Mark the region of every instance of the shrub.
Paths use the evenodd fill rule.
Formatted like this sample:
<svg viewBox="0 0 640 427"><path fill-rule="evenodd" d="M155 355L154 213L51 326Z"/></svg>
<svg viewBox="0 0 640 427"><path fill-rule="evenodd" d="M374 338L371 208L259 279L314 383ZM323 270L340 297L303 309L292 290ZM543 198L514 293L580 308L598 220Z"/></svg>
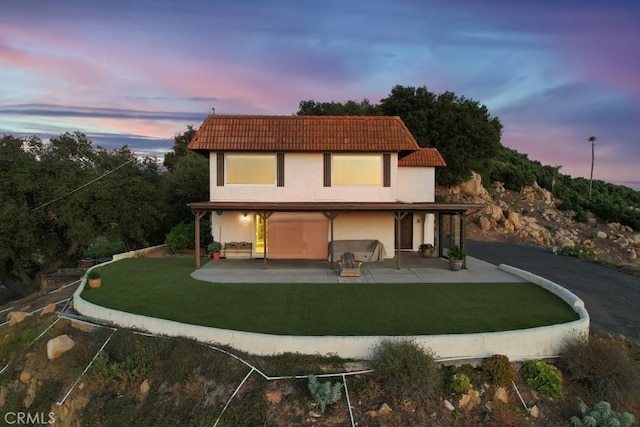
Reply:
<svg viewBox="0 0 640 427"><path fill-rule="evenodd" d="M101 277L98 269L94 268L87 273L87 279L89 280L93 280L98 279Z"/></svg>
<svg viewBox="0 0 640 427"><path fill-rule="evenodd" d="M95 239L83 253L83 257L94 259L113 256L112 255L124 252L127 250L126 246L122 240L113 240L104 236L102 236Z"/></svg>
<svg viewBox="0 0 640 427"><path fill-rule="evenodd" d="M576 245L572 247L565 246L554 249L554 254L559 255L572 256L592 260L597 260L597 252L594 248L581 245Z"/></svg>
<svg viewBox="0 0 640 427"><path fill-rule="evenodd" d="M629 350L625 344L612 338L592 337L588 340L577 338L568 340L562 352L564 357L561 361L567 377L584 383L600 398L616 405L622 403L628 398L632 398L640 394L640 363L632 358Z"/></svg>
<svg viewBox="0 0 640 427"><path fill-rule="evenodd" d="M342 395L342 385L339 381L333 384L329 381L321 382L313 375L309 375L308 380L308 388L315 402L320 406L321 412L325 411L326 406L335 403L341 399Z"/></svg>
<svg viewBox="0 0 640 427"><path fill-rule="evenodd" d="M559 398L564 395L563 384L563 378L561 373L557 368L542 361L527 361L521 369L521 374L528 386L539 391L543 395L553 398Z"/></svg>
<svg viewBox="0 0 640 427"><path fill-rule="evenodd" d="M583 417L582 419L576 416L571 417L570 421L574 427L609 427L613 426L622 427L628 427L633 425L636 421L634 416L626 412L620 413L612 410L610 405L607 401L602 401L595 404L591 411L583 401L579 399L579 403L580 411Z"/></svg>
<svg viewBox="0 0 640 427"><path fill-rule="evenodd" d="M482 367L482 371L487 381L491 384L503 387L508 387L513 379L513 368L507 356L496 354L484 360Z"/></svg>
<svg viewBox="0 0 640 427"><path fill-rule="evenodd" d="M450 382L451 389L456 393L464 393L468 392L471 385L470 379L465 374L461 373L456 373L452 375Z"/></svg>
<svg viewBox="0 0 640 427"><path fill-rule="evenodd" d="M172 253L178 253L189 247L193 247L195 243L194 227L191 224L181 223L172 228L166 237L165 243L169 252Z"/></svg>
<svg viewBox="0 0 640 427"><path fill-rule="evenodd" d="M442 383L439 367L435 361L435 354L430 350L424 351L416 342L409 340L383 340L373 349L372 362L372 367L383 383L384 387L396 397L402 399L412 399L419 402L424 402L433 397L441 389Z"/></svg>

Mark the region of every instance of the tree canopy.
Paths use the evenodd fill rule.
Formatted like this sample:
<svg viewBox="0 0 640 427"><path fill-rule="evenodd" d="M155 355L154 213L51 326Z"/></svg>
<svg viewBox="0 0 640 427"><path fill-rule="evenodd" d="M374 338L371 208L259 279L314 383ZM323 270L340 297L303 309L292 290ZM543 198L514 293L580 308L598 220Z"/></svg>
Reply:
<svg viewBox="0 0 640 427"><path fill-rule="evenodd" d="M46 143L36 137L22 138L7 136L0 138L0 279L8 289L19 295L24 295L37 289L40 274L57 270L84 246L100 235L109 235L119 238L132 248L144 246L157 230L158 222L163 214L157 165L154 159L139 159L125 146L118 150L110 151L100 147L93 149L91 142L81 132L62 134Z"/></svg>
<svg viewBox="0 0 640 427"><path fill-rule="evenodd" d="M439 95L431 92L425 87L416 87L396 85L387 98L382 99L378 105L373 105L366 99L359 103L355 101L318 103L312 100L301 102L297 115L382 115L399 116L416 139L420 147L436 147L447 162L447 167L437 171L439 184L457 184L469 178L472 170L479 168L496 154L502 146L500 142L502 126L498 118L491 116L486 106L467 98L458 96L451 92L445 92Z"/></svg>

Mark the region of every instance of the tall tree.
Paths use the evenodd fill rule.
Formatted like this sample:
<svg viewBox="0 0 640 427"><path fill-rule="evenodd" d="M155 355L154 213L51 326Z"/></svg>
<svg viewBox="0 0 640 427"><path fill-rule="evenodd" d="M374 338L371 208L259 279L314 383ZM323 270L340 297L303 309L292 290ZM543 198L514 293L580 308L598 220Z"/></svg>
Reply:
<svg viewBox="0 0 640 427"><path fill-rule="evenodd" d="M589 192L589 200L591 200L592 195L593 173L594 168L595 148L595 142L597 141L597 137L595 136L590 136L588 139L589 142L591 142L591 169L590 173Z"/></svg>
<svg viewBox="0 0 640 427"><path fill-rule="evenodd" d="M153 223L162 210L159 203L162 199L159 193L155 163L149 159L140 160L125 148L114 152L101 149L95 151L85 135L77 132L63 134L45 143L35 137L26 139L7 136L0 138L0 279L9 290L18 295L25 295L38 289L40 274L55 271L66 263L82 247L100 235L109 233L132 244L139 244L148 238L147 234L155 227ZM115 172L105 175L116 168Z"/></svg>
<svg viewBox="0 0 640 427"><path fill-rule="evenodd" d="M456 96L452 91L437 95L431 92L425 87L414 87L397 85L392 90L389 96L381 100L379 105L371 105L367 99L360 103L349 101L343 104L335 102L319 103L312 100L301 102L297 115L327 115L382 115L400 116L421 147L436 147L447 162L447 167L438 171L438 181L442 184L456 184L467 179L473 169L479 169L496 154L502 146L500 142L502 126L498 118L492 117L486 107L473 100Z"/></svg>
<svg viewBox="0 0 640 427"><path fill-rule="evenodd" d="M198 129L194 129L192 125L188 125L186 130L175 135L172 151L165 153L164 159L163 163L167 170L172 171L178 159L188 155L196 154L187 149L188 143L192 140Z"/></svg>
<svg viewBox="0 0 640 427"><path fill-rule="evenodd" d="M362 116L369 115L378 115L382 114L380 111L379 106L371 104L367 98L360 102L350 100L343 103L333 101L331 102L317 102L313 100L301 101L299 105L299 109L296 115L335 115L333 116L352 115Z"/></svg>
<svg viewBox="0 0 640 427"><path fill-rule="evenodd" d="M193 221L193 215L187 206L188 203L209 200L209 158L185 148L198 131L189 125L184 132L175 135L172 151L165 154L164 164L169 171L163 176L163 183L167 213L165 228L168 230L173 226L181 222L188 222Z"/></svg>

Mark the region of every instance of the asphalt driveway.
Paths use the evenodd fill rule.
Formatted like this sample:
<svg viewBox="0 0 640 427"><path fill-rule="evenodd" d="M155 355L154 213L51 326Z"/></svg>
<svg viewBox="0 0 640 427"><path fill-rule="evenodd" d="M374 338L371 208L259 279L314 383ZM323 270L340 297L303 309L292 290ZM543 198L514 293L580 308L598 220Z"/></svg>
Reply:
<svg viewBox="0 0 640 427"><path fill-rule="evenodd" d="M550 249L540 247L468 240L468 255L495 264L506 264L526 270L555 282L568 289L582 299L591 318L591 328L593 332L600 333L620 334L640 342L640 277L632 275L573 257L555 255Z"/></svg>

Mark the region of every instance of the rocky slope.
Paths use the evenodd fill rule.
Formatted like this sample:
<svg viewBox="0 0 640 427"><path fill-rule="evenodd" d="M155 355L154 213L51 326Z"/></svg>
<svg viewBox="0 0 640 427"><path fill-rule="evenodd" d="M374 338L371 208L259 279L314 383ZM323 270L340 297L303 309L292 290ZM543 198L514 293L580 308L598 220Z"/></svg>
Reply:
<svg viewBox="0 0 640 427"><path fill-rule="evenodd" d="M558 209L563 202L536 184L524 187L520 192L505 190L501 183L495 182L489 191L482 186L481 176L474 173L472 178L459 186L451 188L439 187L436 192L448 201L482 204L485 208L470 213L468 224L468 237L479 240L507 241L514 243L541 245L555 249L563 247L582 249L587 253L593 253L595 261L635 274L640 274L640 232L618 223L607 223L589 213L585 223L574 220L575 211Z"/></svg>

